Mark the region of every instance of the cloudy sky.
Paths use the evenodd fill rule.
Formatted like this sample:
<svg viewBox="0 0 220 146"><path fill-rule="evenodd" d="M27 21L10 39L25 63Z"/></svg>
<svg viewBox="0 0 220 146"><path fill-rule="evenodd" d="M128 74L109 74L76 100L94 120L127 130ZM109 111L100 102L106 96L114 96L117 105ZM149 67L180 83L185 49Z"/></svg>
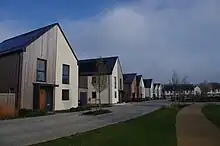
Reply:
<svg viewBox="0 0 220 146"><path fill-rule="evenodd" d="M156 81L166 83L172 77L172 71L176 71L182 76L187 75L190 82L197 83L204 80L213 81L220 81L220 0L75 0L65 1L39 0L34 2L29 0L18 1L10 0L2 0L0 6L0 41L27 31L55 22L59 22L64 31L71 43L79 59L103 56L119 56L124 72L136 72L143 75L146 78L152 78Z"/></svg>

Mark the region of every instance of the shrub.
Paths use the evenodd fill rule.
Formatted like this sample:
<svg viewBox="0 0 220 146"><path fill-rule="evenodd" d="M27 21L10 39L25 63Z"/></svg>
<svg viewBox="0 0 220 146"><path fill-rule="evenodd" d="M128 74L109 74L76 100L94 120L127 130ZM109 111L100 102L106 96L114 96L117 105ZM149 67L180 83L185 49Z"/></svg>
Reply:
<svg viewBox="0 0 220 146"><path fill-rule="evenodd" d="M72 112L76 112L80 111L91 110L91 107L89 106L79 106L75 108L70 108L70 110L68 111Z"/></svg>
<svg viewBox="0 0 220 146"><path fill-rule="evenodd" d="M46 111L41 110L37 111L29 109L20 109L19 112L19 117L30 117L43 116L47 114Z"/></svg>
<svg viewBox="0 0 220 146"><path fill-rule="evenodd" d="M112 113L111 112L110 110L103 109L99 109L101 110L89 111L82 114L85 115L99 115L108 113Z"/></svg>

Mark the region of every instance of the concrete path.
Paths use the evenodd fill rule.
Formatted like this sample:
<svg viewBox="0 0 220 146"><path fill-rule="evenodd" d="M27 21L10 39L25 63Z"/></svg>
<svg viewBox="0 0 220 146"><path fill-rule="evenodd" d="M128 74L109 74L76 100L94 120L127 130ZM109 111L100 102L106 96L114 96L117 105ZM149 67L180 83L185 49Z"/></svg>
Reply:
<svg viewBox="0 0 220 146"><path fill-rule="evenodd" d="M75 133L82 132L94 129L118 122L123 121L140 116L144 114L149 113L159 108L163 105L170 104L166 101L151 101L149 102L135 103L115 106L108 108L113 112L109 114L102 115L96 116L82 116L81 113L69 113L59 114L48 116L30 118L10 120L6 121L0 121L0 146L21 146L28 145L61 137L68 136Z"/></svg>
<svg viewBox="0 0 220 146"><path fill-rule="evenodd" d="M185 108L178 113L176 121L176 128L177 132L178 146L220 146L220 130L208 120L205 118L201 110L204 104L198 103L200 104L194 104L190 106Z"/></svg>

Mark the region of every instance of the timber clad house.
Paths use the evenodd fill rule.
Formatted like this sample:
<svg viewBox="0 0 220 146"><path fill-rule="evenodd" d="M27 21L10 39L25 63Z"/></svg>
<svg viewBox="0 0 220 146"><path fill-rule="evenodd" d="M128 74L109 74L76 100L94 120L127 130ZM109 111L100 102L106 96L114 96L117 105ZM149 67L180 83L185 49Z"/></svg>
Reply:
<svg viewBox="0 0 220 146"><path fill-rule="evenodd" d="M119 57L115 56L117 57L108 57L102 58L104 65L105 69L104 73L107 77L107 82L106 87L100 94L101 105L102 104L114 104L122 102L123 92L123 76L122 69L120 64ZM94 104L98 102L98 93L94 87L93 84L97 81L96 79L98 70L97 63L99 59L100 58L97 58L93 59L79 60L79 102L82 104Z"/></svg>
<svg viewBox="0 0 220 146"><path fill-rule="evenodd" d="M123 101L129 102L127 101L133 101L131 100L137 98L137 88L136 75L138 74L134 73L129 73L127 74L123 74L124 82L124 94Z"/></svg>
<svg viewBox="0 0 220 146"><path fill-rule="evenodd" d="M50 111L59 110L63 110L78 106L78 66L77 64L78 60L73 50L59 24L55 23L33 31L11 38L0 43L0 89L0 93L8 93L9 90L15 94L16 108L19 109L29 109L42 110L46 109Z"/></svg>

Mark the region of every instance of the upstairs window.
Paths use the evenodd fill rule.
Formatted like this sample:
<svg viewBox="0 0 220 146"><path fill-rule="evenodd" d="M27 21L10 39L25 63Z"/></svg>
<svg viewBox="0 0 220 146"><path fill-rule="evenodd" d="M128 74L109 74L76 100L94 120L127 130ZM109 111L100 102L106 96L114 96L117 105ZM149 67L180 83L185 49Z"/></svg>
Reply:
<svg viewBox="0 0 220 146"><path fill-rule="evenodd" d="M96 84L96 77L94 75L92 78L92 84Z"/></svg>
<svg viewBox="0 0 220 146"><path fill-rule="evenodd" d="M120 79L120 89L122 89L122 79Z"/></svg>
<svg viewBox="0 0 220 146"><path fill-rule="evenodd" d="M116 89L117 88L116 83L116 77L114 77L114 88Z"/></svg>
<svg viewBox="0 0 220 146"><path fill-rule="evenodd" d="M46 82L46 62L47 64L46 60L41 59L37 59L37 74L36 81L42 82Z"/></svg>
<svg viewBox="0 0 220 146"><path fill-rule="evenodd" d="M62 79L62 84L69 84L69 65L67 65L63 64L63 68Z"/></svg>

